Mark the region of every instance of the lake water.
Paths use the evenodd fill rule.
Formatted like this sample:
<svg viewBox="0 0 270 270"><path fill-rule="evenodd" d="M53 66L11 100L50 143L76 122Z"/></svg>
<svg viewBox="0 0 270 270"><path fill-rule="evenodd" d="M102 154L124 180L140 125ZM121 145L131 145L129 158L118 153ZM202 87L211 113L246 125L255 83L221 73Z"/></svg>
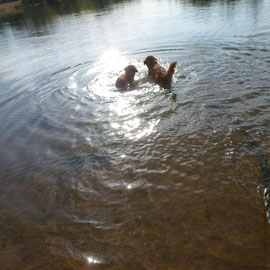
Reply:
<svg viewBox="0 0 270 270"><path fill-rule="evenodd" d="M41 269L133 269L137 270L174 269L270 269L270 227L266 218L263 195L264 184L268 184L270 173L268 161L270 151L270 0L152 0L106 1L77 0L48 5L29 6L0 16L0 265L2 270ZM167 68L170 61L178 61L171 89L167 90L155 85L147 75L147 69L143 62L147 55L153 55ZM117 77L127 64L135 64L139 72L135 75L135 84L127 91L118 91L114 86Z"/></svg>

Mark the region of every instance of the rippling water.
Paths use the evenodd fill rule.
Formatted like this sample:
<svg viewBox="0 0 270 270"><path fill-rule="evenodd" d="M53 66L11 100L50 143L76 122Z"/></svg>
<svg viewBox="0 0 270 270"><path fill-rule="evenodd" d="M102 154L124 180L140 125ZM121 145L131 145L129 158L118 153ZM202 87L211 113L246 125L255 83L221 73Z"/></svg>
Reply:
<svg viewBox="0 0 270 270"><path fill-rule="evenodd" d="M270 2L266 0L202 1L190 0L92 1L62 1L55 5L26 6L17 13L0 14L0 231L0 269L213 269L270 269L270 227L266 219L263 197L263 187L269 182L270 111ZM160 89L148 76L143 61L147 55L154 55L165 68L173 60L179 61L171 90ZM135 84L129 91L121 92L114 88L116 78L127 64L135 64L139 72L135 75Z"/></svg>

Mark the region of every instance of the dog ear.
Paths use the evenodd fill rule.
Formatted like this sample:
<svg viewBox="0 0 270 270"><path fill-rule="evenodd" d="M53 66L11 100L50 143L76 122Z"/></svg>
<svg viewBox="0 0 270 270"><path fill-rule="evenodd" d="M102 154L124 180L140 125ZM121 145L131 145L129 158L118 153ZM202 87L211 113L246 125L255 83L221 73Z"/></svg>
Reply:
<svg viewBox="0 0 270 270"><path fill-rule="evenodd" d="M144 64L147 65L149 63L150 59L150 58L151 57L147 56L144 61Z"/></svg>
<svg viewBox="0 0 270 270"><path fill-rule="evenodd" d="M144 64L149 65L155 65L153 64L157 63L157 59L153 56L147 56L144 62Z"/></svg>

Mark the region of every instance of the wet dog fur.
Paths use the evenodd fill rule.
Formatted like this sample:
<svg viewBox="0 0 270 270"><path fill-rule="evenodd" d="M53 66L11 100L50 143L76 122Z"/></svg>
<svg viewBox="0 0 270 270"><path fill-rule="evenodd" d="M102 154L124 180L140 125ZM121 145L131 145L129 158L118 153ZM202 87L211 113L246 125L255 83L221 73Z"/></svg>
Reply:
<svg viewBox="0 0 270 270"><path fill-rule="evenodd" d="M125 73L119 76L116 81L115 86L120 89L125 89L130 85L133 83L134 79L135 73L138 72L138 71L134 65L129 65L124 69Z"/></svg>
<svg viewBox="0 0 270 270"><path fill-rule="evenodd" d="M177 63L177 61L175 61L171 62L167 71L162 67L159 64L157 60L154 56L147 56L144 62L144 63L148 68L148 72L149 76L151 76L156 83L165 88L169 88L171 85L172 77L174 73L175 68Z"/></svg>

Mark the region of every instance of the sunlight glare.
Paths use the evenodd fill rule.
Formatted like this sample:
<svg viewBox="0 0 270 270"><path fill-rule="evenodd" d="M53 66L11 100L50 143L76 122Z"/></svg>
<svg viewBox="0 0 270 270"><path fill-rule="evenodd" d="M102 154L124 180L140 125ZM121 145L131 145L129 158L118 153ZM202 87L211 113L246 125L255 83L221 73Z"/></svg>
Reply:
<svg viewBox="0 0 270 270"><path fill-rule="evenodd" d="M91 82L88 86L88 89L90 89L90 93L92 93L97 96L101 96L109 98L117 96L119 93L111 90L114 88L116 79L123 71L124 67L128 65L129 63L128 59L125 56L121 55L119 51L115 49L111 49L104 52L95 66L90 69L87 74L97 73L96 77Z"/></svg>
<svg viewBox="0 0 270 270"><path fill-rule="evenodd" d="M126 58L122 56L121 55L119 51L114 49L107 50L109 51L104 52L100 59L100 61L104 66L105 64L106 69L111 70L119 69L123 69L127 63L128 62Z"/></svg>
<svg viewBox="0 0 270 270"><path fill-rule="evenodd" d="M100 263L100 261L90 256L86 258L88 259L87 260L89 264L95 264Z"/></svg>

